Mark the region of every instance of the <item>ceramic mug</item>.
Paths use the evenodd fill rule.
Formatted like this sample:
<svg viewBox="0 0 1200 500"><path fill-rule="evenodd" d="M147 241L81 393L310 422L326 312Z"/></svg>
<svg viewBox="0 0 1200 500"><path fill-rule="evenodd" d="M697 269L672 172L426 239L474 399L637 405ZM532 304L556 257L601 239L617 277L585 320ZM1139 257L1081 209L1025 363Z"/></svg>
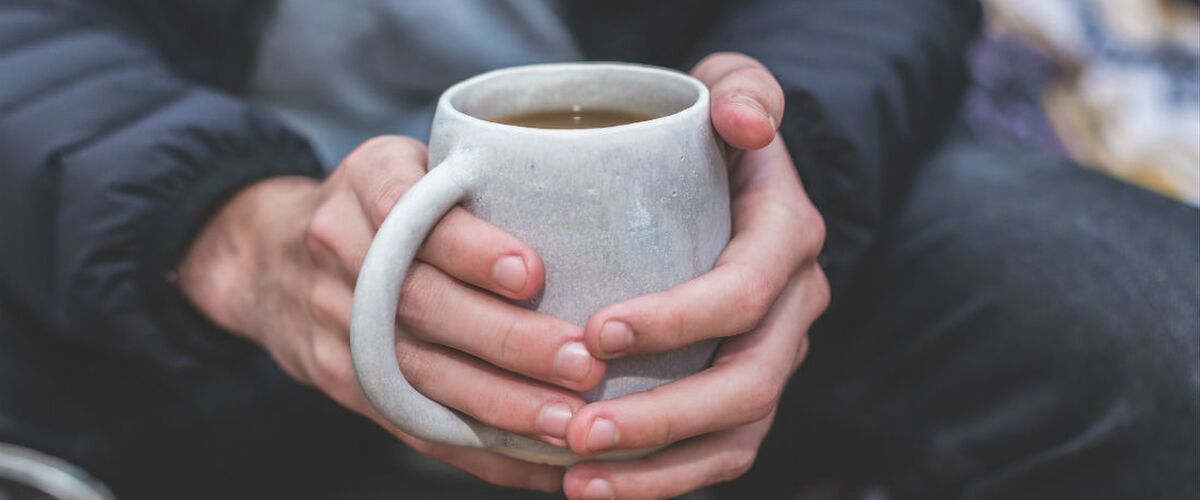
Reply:
<svg viewBox="0 0 1200 500"><path fill-rule="evenodd" d="M724 147L711 127L708 90L700 81L676 71L639 65L607 63L568 63L518 67L486 73L453 86L440 97L429 144L430 171L400 199L378 231L364 261L355 289L351 327L351 346L356 373L368 399L382 415L405 432L432 441L461 446L488 448L519 459L563 465L580 459L569 450L491 428L431 400L412 388L397 365L394 335L406 335L395 322L402 282L421 243L446 212L457 204L528 243L543 259L546 269L543 293L521 305L579 325L601 307L680 284L710 270L730 238L730 199ZM710 362L717 341L707 341L667 353L630 356L609 362L603 382L582 396L590 402L645 390L702 370ZM660 117L651 120L603 128L575 129L543 129L501 124L487 119L529 112L570 109L575 106L633 111ZM636 450L607 458L636 456L652 450Z"/></svg>

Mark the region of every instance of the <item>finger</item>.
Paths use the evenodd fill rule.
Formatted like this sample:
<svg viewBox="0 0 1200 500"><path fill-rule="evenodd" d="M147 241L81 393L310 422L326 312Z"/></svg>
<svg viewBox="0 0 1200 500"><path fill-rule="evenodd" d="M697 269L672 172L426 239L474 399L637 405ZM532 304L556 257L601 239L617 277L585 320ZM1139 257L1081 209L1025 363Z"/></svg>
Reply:
<svg viewBox="0 0 1200 500"><path fill-rule="evenodd" d="M314 323L331 334L344 339L348 339L350 321L353 299L353 285L341 272L314 272L308 298L308 309Z"/></svg>
<svg viewBox="0 0 1200 500"><path fill-rule="evenodd" d="M416 438L401 431L380 415L366 399L359 386L356 375L351 367L348 345L335 335L323 335L318 337L321 341L315 342L309 372L316 375L315 385L340 404L365 416L401 439L421 453L466 471L484 480L497 485L533 489L550 492L557 491L561 485L562 468L515 460L487 450L458 447L434 443Z"/></svg>
<svg viewBox="0 0 1200 500"><path fill-rule="evenodd" d="M350 191L344 189L333 191L329 196L317 209L313 215L306 232L306 242L309 253L319 267L336 272L341 275L346 282L352 285L355 281L373 237L374 229L364 215L354 194ZM332 255L334 259L325 258L326 255Z"/></svg>
<svg viewBox="0 0 1200 500"><path fill-rule="evenodd" d="M505 231L477 218L460 208L455 208L440 221L419 251L417 258L430 263L459 279L509 298L524 299L531 297L541 288L545 273L542 261L533 249ZM397 202L425 172L426 148L420 142L406 137L384 136L366 142L347 157L343 165L361 210L365 214L370 235L379 227ZM357 274L370 241L367 237L365 245L346 245L349 255L345 259L353 273ZM353 214L340 214L352 218Z"/></svg>
<svg viewBox="0 0 1200 500"><path fill-rule="evenodd" d="M734 479L749 471L755 460L759 446L770 428L773 419L772 415L752 424L683 442L640 460L612 462L604 461L583 462L570 468L563 479L563 491L570 498L588 499L597 498L667 498L680 496L705 486Z"/></svg>
<svg viewBox="0 0 1200 500"><path fill-rule="evenodd" d="M790 283L767 319L760 328L727 341L721 347L712 367L699 373L647 391L591 404L577 412L568 429L568 441L574 452L586 456L614 449L632 449L662 446L686 438L759 420L773 411L783 387L807 349L807 329L824 308L828 297L824 280L818 267L813 267Z"/></svg>
<svg viewBox="0 0 1200 500"><path fill-rule="evenodd" d="M781 87L769 70L758 61L744 54L724 52L708 56L693 69L693 75L710 87L712 121L715 128L724 140L736 148L748 150L760 149L770 143L781 120L784 112L784 94Z"/></svg>
<svg viewBox="0 0 1200 500"><path fill-rule="evenodd" d="M342 162L326 182L327 197L313 215L305 234L309 252L321 265L321 255L331 252L335 255L351 281L357 276L377 228L404 192L423 175L426 156L424 145L413 139L400 136L381 136L366 141L345 157Z"/></svg>
<svg viewBox="0 0 1200 500"><path fill-rule="evenodd" d="M364 405L366 409L360 412L404 442L419 453L464 471L486 482L500 486L523 488L554 493L560 489L564 470L560 467L528 462L511 458L486 449L459 447L423 440L402 432L380 415L362 398L359 404Z"/></svg>
<svg viewBox="0 0 1200 500"><path fill-rule="evenodd" d="M585 390L595 386L604 374L604 362L594 358L582 342L583 332L578 326L556 318L519 307L462 284L429 265L418 263L412 267L404 286L399 311L400 320L414 336L431 343L447 346L470 354L504 369L575 390Z"/></svg>
<svg viewBox="0 0 1200 500"><path fill-rule="evenodd" d="M582 331L579 327L547 315L536 313L498 300L484 293L456 282L438 270L424 264L414 265L405 286L398 317L409 333L422 340L447 346L473 355L505 369L574 390L586 390L596 385L604 374L604 363L592 357L582 342ZM353 293L351 286L331 273L316 273L309 297L309 307L315 321L344 336L349 332ZM471 314L457 314L444 308L449 306L458 311L471 311Z"/></svg>
<svg viewBox="0 0 1200 500"><path fill-rule="evenodd" d="M522 461L501 455L485 449L458 447L421 440L403 434L401 439L420 453L465 471L489 483L501 486L531 489L552 493L561 489L563 469L559 467Z"/></svg>
<svg viewBox="0 0 1200 500"><path fill-rule="evenodd" d="M499 369L475 358L437 346L410 339L398 341L397 349L402 372L414 388L428 397L460 411L487 425L518 434L538 437L551 445L562 446L570 419L584 405L584 401L575 393L531 381Z"/></svg>
<svg viewBox="0 0 1200 500"><path fill-rule="evenodd" d="M363 211L367 216L372 228L372 233L381 225L396 203L426 172L427 153L425 145L414 139L401 136L381 136L366 141L347 156L338 168L339 173L345 175Z"/></svg>
<svg viewBox="0 0 1200 500"><path fill-rule="evenodd" d="M819 215L802 192L783 143L778 141L767 148L746 154L734 173L738 190L734 200L734 235L712 270L697 278L662 292L650 294L603 308L589 318L585 328L585 343L595 356L605 359L639 353L671 350L706 339L736 335L751 329L760 322L794 270L813 261L820 249L824 236L824 227Z"/></svg>
<svg viewBox="0 0 1200 500"><path fill-rule="evenodd" d="M543 262L533 249L513 236L495 226L480 219L461 208L454 208L440 221L419 251L418 258L433 265L458 279L509 298L518 299L528 299L540 290L545 274Z"/></svg>
<svg viewBox="0 0 1200 500"><path fill-rule="evenodd" d="M430 398L463 412L484 424L511 432L536 437L552 445L563 446L569 419L585 403L577 394L523 379L465 355L408 338L397 340L397 358L404 376L415 389ZM374 407L366 403L354 370L348 341L341 335L327 331L312 337L308 358L305 362L306 379L338 402L365 414L372 412Z"/></svg>

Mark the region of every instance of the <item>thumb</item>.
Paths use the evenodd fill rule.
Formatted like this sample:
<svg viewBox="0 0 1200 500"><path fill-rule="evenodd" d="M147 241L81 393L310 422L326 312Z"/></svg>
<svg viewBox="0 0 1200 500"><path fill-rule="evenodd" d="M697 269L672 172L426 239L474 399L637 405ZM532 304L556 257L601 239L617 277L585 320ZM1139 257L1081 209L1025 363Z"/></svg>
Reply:
<svg viewBox="0 0 1200 500"><path fill-rule="evenodd" d="M709 87L711 96L711 116L714 127L722 138L735 148L747 150L761 149L772 141L784 113L784 95L781 87L769 70L758 61L746 55L734 53L718 53L705 58L691 72Z"/></svg>

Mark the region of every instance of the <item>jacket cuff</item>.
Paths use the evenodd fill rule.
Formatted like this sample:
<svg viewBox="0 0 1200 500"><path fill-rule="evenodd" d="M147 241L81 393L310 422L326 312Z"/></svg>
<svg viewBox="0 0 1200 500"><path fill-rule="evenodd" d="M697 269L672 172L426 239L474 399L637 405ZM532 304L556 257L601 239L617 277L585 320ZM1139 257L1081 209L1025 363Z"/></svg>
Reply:
<svg viewBox="0 0 1200 500"><path fill-rule="evenodd" d="M149 225L150 231L141 266L139 279L151 314L166 341L184 354L184 364L230 364L255 353L257 349L253 344L219 327L195 307L178 286L176 267L208 219L232 196L243 188L258 181L277 176L301 176L320 179L325 176L325 170L307 143L269 118L248 111L247 118L257 133L250 137L205 137L206 151L203 157L183 155L179 160L193 164L183 170L192 178L178 180L176 196L162 203Z"/></svg>
<svg viewBox="0 0 1200 500"><path fill-rule="evenodd" d="M819 102L805 90L790 89L787 94L788 109L780 128L780 134L786 143L807 194L826 221L827 233L825 245L817 259L826 274L834 297L841 297L850 287L859 264L868 252L878 233L878 223L869 203L862 203L864 180L858 166L860 162L859 152L852 141L838 130L835 124L829 122Z"/></svg>

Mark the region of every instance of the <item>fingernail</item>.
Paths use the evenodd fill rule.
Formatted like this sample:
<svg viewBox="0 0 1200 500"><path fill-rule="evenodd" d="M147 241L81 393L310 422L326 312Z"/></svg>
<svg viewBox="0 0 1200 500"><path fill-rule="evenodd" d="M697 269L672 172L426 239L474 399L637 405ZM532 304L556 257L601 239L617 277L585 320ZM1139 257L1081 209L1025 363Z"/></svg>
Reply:
<svg viewBox="0 0 1200 500"><path fill-rule="evenodd" d="M599 343L602 350L607 354L618 354L626 350L632 345L634 340L631 328L623 322L619 321L606 321L602 327L599 336Z"/></svg>
<svg viewBox="0 0 1200 500"><path fill-rule="evenodd" d="M537 418L536 424L538 431L545 435L558 438L565 438L567 434L568 425L572 417L572 410L568 405L561 403L549 403L542 408Z"/></svg>
<svg viewBox="0 0 1200 500"><path fill-rule="evenodd" d="M615 498L615 493L610 482L605 479L596 478L589 481L585 487L583 493L583 498L591 500L594 499L598 500L603 499L607 500Z"/></svg>
<svg viewBox="0 0 1200 500"><path fill-rule="evenodd" d="M537 473L530 478L530 484L532 488L542 491L551 492L556 492L559 488L559 480L560 474L554 473Z"/></svg>
<svg viewBox="0 0 1200 500"><path fill-rule="evenodd" d="M589 451L596 452L602 451L616 446L618 441L618 431L614 423L610 420L602 418L597 418L593 422L589 430L586 442Z"/></svg>
<svg viewBox="0 0 1200 500"><path fill-rule="evenodd" d="M755 99L744 94L732 94L726 100L731 104L746 107L760 114L769 121L773 119L762 104Z"/></svg>
<svg viewBox="0 0 1200 500"><path fill-rule="evenodd" d="M556 356L554 369L556 374L561 378L576 382L583 382L588 376L592 368L593 359L584 344L580 342L570 342L561 348Z"/></svg>
<svg viewBox="0 0 1200 500"><path fill-rule="evenodd" d="M497 260L494 265L492 271L492 278L500 286L513 293L518 293L522 291L526 283L527 273L523 259L517 256L506 256Z"/></svg>

